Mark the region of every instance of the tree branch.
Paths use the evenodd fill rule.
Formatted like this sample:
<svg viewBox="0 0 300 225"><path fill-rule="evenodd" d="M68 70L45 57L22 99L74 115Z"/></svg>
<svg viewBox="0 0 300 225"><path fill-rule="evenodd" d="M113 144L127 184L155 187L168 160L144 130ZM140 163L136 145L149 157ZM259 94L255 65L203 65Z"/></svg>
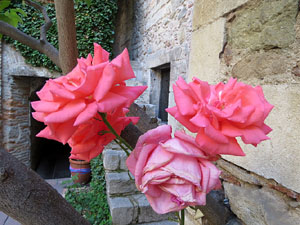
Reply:
<svg viewBox="0 0 300 225"><path fill-rule="evenodd" d="M43 224L54 225L58 224L67 225L90 225L90 223L83 218L62 196L37 174L26 166L1 147L0 148L0 206L0 210L18 221L24 225L45 225Z"/></svg>
<svg viewBox="0 0 300 225"><path fill-rule="evenodd" d="M38 10L42 13L45 20L45 24L41 26L40 31L40 40L43 42L48 42L47 39L46 34L49 29L52 25L52 22L49 17L45 8L45 7L42 6L36 3L29 0L25 0L26 3L31 6Z"/></svg>
<svg viewBox="0 0 300 225"><path fill-rule="evenodd" d="M16 40L25 45L26 45L31 48L37 50L42 53L49 57L52 62L57 66L60 68L59 58L59 54L57 49L53 46L47 42L45 43L30 36L22 32L16 28L2 21L0 21L0 33L4 35L8 36L15 40Z"/></svg>
<svg viewBox="0 0 300 225"><path fill-rule="evenodd" d="M49 57L49 58L54 64L60 68L61 68L60 62L59 59L59 53L57 49L47 41L46 34L48 30L51 26L52 22L49 17L45 8L42 6L34 2L29 0L25 0L25 2L29 5L42 12L43 15L45 20L45 24L41 26L40 31L40 40L38 40L28 35L7 23L4 23L6 22L0 20L0 33L7 36L11 37L13 39L18 41L23 44L44 54Z"/></svg>

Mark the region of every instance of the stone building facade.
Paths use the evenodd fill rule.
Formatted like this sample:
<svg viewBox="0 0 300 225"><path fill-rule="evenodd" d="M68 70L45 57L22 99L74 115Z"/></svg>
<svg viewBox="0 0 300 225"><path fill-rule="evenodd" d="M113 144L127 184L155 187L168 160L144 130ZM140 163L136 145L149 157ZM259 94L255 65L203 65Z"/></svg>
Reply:
<svg viewBox="0 0 300 225"><path fill-rule="evenodd" d="M222 179L226 198L229 202L231 209L243 223L251 225L272 224L299 224L300 218L300 154L298 149L300 132L300 101L298 97L300 89L299 55L300 39L299 0L227 0L221 1L199 0L150 0L138 1L121 1L117 24L118 24L115 51L119 52L122 47L128 47L132 60L140 67L140 82L149 85L149 103L156 105L156 116L160 117L161 95L169 95L168 102L169 107L174 106L172 84L180 76L189 81L195 76L212 84L222 81L225 82L232 76L243 82L256 86L261 85L269 102L275 106L266 122L274 129L270 134L271 139L262 143L256 148L249 146L242 146L246 153L247 157L224 157L216 163L223 170ZM210 224L220 224L204 213L208 211L203 208L202 219L194 220L194 224L206 223ZM170 115L167 122L177 128L181 127ZM166 92L163 81L165 76L169 76L169 83Z"/></svg>

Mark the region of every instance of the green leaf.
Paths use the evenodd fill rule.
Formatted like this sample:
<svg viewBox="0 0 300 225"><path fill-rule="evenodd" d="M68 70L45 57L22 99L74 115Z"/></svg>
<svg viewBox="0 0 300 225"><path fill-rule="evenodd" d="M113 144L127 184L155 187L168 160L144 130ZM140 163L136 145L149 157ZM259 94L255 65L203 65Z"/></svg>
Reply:
<svg viewBox="0 0 300 225"><path fill-rule="evenodd" d="M16 9L12 9L10 10L16 12L14 13L19 13L26 17L27 16L26 11L25 13L22 9L18 8L14 8Z"/></svg>
<svg viewBox="0 0 300 225"><path fill-rule="evenodd" d="M0 13L2 11L10 5L10 0L0 0Z"/></svg>
<svg viewBox="0 0 300 225"><path fill-rule="evenodd" d="M85 0L85 1L88 6L89 8L91 4L91 0Z"/></svg>
<svg viewBox="0 0 300 225"><path fill-rule="evenodd" d="M3 14L0 14L0 20L4 21L5 22L10 24L11 18Z"/></svg>

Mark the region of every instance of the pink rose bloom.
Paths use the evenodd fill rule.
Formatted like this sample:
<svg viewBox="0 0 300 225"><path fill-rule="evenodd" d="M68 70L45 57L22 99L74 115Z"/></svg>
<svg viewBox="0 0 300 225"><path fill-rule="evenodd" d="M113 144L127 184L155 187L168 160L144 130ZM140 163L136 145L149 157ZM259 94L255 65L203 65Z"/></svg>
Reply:
<svg viewBox="0 0 300 225"><path fill-rule="evenodd" d="M102 49L100 45L94 43L94 59L90 54L86 59L82 58L78 60L78 65L68 74L53 80L48 80L44 87L37 93L41 101L32 102L32 106L35 111L32 115L37 120L45 123L48 126L37 135L38 136L56 140L65 144L76 130L78 126L88 121L92 118L99 112L109 112L130 106L136 98L138 98L146 88L147 86L127 87L124 81L135 77L130 64L128 53L126 49L120 55L109 63L109 53Z"/></svg>
<svg viewBox="0 0 300 225"><path fill-rule="evenodd" d="M68 143L72 149L70 159L77 159L89 161L99 155L103 150L106 145L112 141L115 137L109 130L102 120L100 122L101 118L98 114L94 117L97 119L91 119L87 122L83 124L79 125L76 131L68 141ZM135 125L138 121L139 117L125 117L125 114L129 111L125 109L124 110L111 113L107 113L107 120L119 135L124 128L131 122Z"/></svg>
<svg viewBox="0 0 300 225"><path fill-rule="evenodd" d="M200 149L194 138L182 132L177 131L174 138L171 138L171 126L167 125L163 125L149 131L140 137L135 148L126 161L127 166L131 172L135 177L136 186L141 192L145 194L152 207L157 213L162 214L173 211L178 211L192 205L206 205L206 194L212 190L220 187L221 185L219 178L221 171L216 168L214 164L209 161L209 157Z"/></svg>
<svg viewBox="0 0 300 225"><path fill-rule="evenodd" d="M247 144L251 144L255 146L262 141L270 138L266 136L272 129L265 124L264 121L271 110L274 107L266 101L261 86L254 87L247 85L232 78L225 84L222 82L216 85L212 85L195 78L188 85L180 76L178 80L173 86L176 106L166 110L177 120L193 133L197 133L196 142L200 145L202 150L211 155L218 154L228 154L232 155L243 156L244 154L235 137L241 137L242 141Z"/></svg>

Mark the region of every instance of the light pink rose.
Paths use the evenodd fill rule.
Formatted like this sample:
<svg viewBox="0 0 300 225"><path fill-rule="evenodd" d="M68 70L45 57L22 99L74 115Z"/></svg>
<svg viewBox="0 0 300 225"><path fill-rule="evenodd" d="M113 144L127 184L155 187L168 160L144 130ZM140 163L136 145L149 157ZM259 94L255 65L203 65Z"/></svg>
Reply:
<svg viewBox="0 0 300 225"><path fill-rule="evenodd" d="M164 125L149 131L140 137L135 148L126 161L127 166L131 172L135 177L136 186L141 192L145 194L152 208L158 213L163 214L172 211L177 211L192 205L206 205L206 194L212 190L220 187L220 183L219 176L221 172L209 161L210 159L199 147L194 138L191 137L182 132L177 131L174 138L171 137L171 125Z"/></svg>
<svg viewBox="0 0 300 225"><path fill-rule="evenodd" d="M211 155L220 154L226 154L242 156L244 153L237 142L236 137L241 137L242 141L247 144L251 144L255 146L262 141L270 138L266 136L272 129L265 124L264 121L271 110L274 107L266 101L261 86L254 87L247 85L232 78L225 84L222 82L216 85L209 85L208 83L195 78L188 84L180 77L173 87L176 106L166 110L177 120L192 132L197 133L196 141L200 145L202 150Z"/></svg>
<svg viewBox="0 0 300 225"><path fill-rule="evenodd" d="M68 141L68 143L72 149L70 159L77 159L89 161L97 156L101 153L106 145L116 138L109 130L102 120L102 118L97 114L94 118L85 123L80 125L75 132ZM128 111L127 109L123 109L112 113L107 113L107 119L110 124L119 135L124 128L131 122L134 124L138 123L139 117L127 117L125 116Z"/></svg>
<svg viewBox="0 0 300 225"><path fill-rule="evenodd" d="M32 102L32 106L35 111L32 115L37 120L45 123L48 126L37 135L38 136L56 140L65 144L74 133L80 124L84 124L96 115L98 111L107 113L129 107L133 102L137 98L141 95L146 88L146 86L127 87L124 81L135 77L130 64L128 53L126 49L118 56L109 63L109 53L102 49L100 45L94 43L94 59L90 54L86 59L82 58L78 60L78 65L68 74L53 80L48 80L44 87L37 93L41 101Z"/></svg>

